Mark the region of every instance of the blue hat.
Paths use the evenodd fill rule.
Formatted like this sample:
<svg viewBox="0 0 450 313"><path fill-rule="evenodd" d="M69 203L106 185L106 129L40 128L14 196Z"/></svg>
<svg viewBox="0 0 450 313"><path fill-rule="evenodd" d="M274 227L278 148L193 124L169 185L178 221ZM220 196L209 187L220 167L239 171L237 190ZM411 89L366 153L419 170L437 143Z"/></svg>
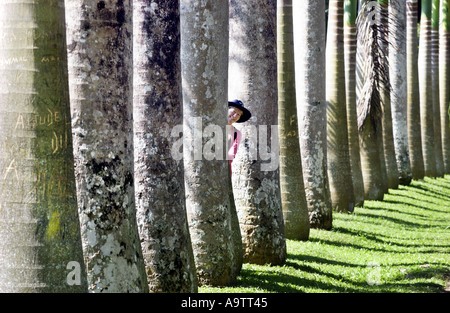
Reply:
<svg viewBox="0 0 450 313"><path fill-rule="evenodd" d="M244 105L242 102L242 101L235 99L236 100L228 101L228 106L232 106L242 110L243 113L237 123L242 123L250 119L251 115L250 111L244 107Z"/></svg>

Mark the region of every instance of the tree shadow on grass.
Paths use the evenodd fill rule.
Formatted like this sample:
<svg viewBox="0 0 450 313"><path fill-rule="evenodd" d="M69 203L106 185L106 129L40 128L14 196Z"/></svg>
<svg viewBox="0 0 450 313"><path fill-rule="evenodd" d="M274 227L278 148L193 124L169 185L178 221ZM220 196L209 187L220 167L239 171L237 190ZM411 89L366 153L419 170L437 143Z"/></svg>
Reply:
<svg viewBox="0 0 450 313"><path fill-rule="evenodd" d="M434 277L438 277L442 278L447 277L450 273L450 269L447 264L433 263L431 264L426 264L429 266L425 266L421 264L420 263L421 266L414 269L408 271L409 278L422 278L429 279Z"/></svg>
<svg viewBox="0 0 450 313"><path fill-rule="evenodd" d="M450 181L442 178L436 178L435 180L439 185L439 187L444 188L449 190L450 193ZM428 180L424 181L427 182L427 181Z"/></svg>
<svg viewBox="0 0 450 313"><path fill-rule="evenodd" d="M404 275L403 279L397 283L391 283L390 285L398 287L405 288L412 292L431 292L436 293L445 292L445 283L446 279L450 274L450 269L447 264L441 264L437 263L427 267L421 266L413 269L409 269ZM422 280L424 279L429 280L434 279L432 278L445 280L443 285L431 281L427 282L413 280ZM409 263L407 266L411 266Z"/></svg>
<svg viewBox="0 0 450 313"><path fill-rule="evenodd" d="M338 227L333 227L333 231L357 237L362 237L375 243L381 244L386 246L386 248L374 247L370 244L366 245L361 245L352 243L348 243L340 241L335 241L324 239L310 238L309 241L314 242L318 242L338 247L345 247L352 248L358 250L366 250L382 252L397 253L411 253L411 250L404 250L404 249L419 248L421 253L439 253L443 252L435 249L442 248L448 248L450 245L438 245L434 244L426 245L422 243L417 244L409 243L400 243L394 242L387 237L385 237L386 239L381 238L379 234L372 234L365 231L355 231L350 229ZM399 249L403 249L402 251L397 250Z"/></svg>
<svg viewBox="0 0 450 313"><path fill-rule="evenodd" d="M440 195L444 198L450 199L449 192L450 194L450 185L446 182L448 181L443 181L438 178L433 178L433 179L426 177L425 180L417 183L413 183L412 186L415 187L420 188L427 191L435 193Z"/></svg>
<svg viewBox="0 0 450 313"><path fill-rule="evenodd" d="M404 190L410 193L413 192L429 198L432 198L430 199L417 198L416 200L422 201L426 201L437 204L441 204L434 201L432 201L436 198L440 199L441 201L445 201L450 202L450 196L434 189L428 188L426 186L422 185L415 185L413 186L402 186L400 190Z"/></svg>
<svg viewBox="0 0 450 313"><path fill-rule="evenodd" d="M303 255L292 255L288 258L293 259L304 260L308 262L313 262L336 265L341 265L352 268L360 268L361 272L368 268L366 281L353 281L343 276L329 273L325 273L310 266L297 264L297 263L288 261L286 264L291 267L301 271L322 275L352 285L352 288L337 288L333 285L333 291L342 292L340 291L351 292L399 292L399 290L411 292L442 292L445 286L432 282L411 282L415 279L429 279L434 278L447 280L450 275L450 269L447 264L437 263L430 263L427 267L423 267L424 264L418 263L416 264L404 263L389 265L392 267L407 267L416 266L416 268L408 270L400 280L387 283L379 281L379 285L374 281L370 283L370 265L358 265L346 263L320 258Z"/></svg>
<svg viewBox="0 0 450 313"><path fill-rule="evenodd" d="M397 214L401 214L411 216L415 218L428 218L429 216L425 214L421 214L416 212L409 212L402 209L402 208L406 207L409 209L413 210L417 208L418 208L418 206L405 200L404 198L398 200L398 198L403 196L397 195L395 195L395 199L390 198L388 199L385 198L383 202L387 203L391 203L396 206L392 208L386 207L380 207L373 205L367 206L366 208L383 210L384 211L391 212ZM423 207L419 207L425 210L427 210L430 208ZM357 212L356 210L355 214L359 214L358 210ZM397 207L396 205L401 205L401 207Z"/></svg>
<svg viewBox="0 0 450 313"><path fill-rule="evenodd" d="M358 213L359 216L363 216L378 219L382 219L385 221L389 221L403 227L412 228L424 228L429 229L430 227L429 225L425 225L412 222L396 218L386 216L382 216L374 214L368 213Z"/></svg>
<svg viewBox="0 0 450 313"><path fill-rule="evenodd" d="M391 203L395 205L403 206L407 206L411 208L415 208L422 209L426 211L441 213L445 213L446 211L436 209L435 207L443 204L421 199L412 197L408 195L404 195L399 193L397 193L390 191L389 195L398 198L394 199L388 197L384 197L383 203ZM369 202L364 205L365 208L372 209L389 210L389 208L383 207L379 207L380 203L371 203ZM405 212L400 208L397 210L390 209L391 212L407 214L412 214L414 213ZM420 201L420 204L416 203Z"/></svg>
<svg viewBox="0 0 450 313"><path fill-rule="evenodd" d="M413 209L415 208L418 209L422 209L426 211L430 211L440 213L444 212L440 210L436 210L435 208L431 208L431 206L435 206L438 204L430 203L431 202L426 203L422 203L422 205L420 205L416 203L413 203L409 200L413 200L416 201L418 200L410 197L403 196L399 196L403 198L399 199L385 199L384 202L393 204L394 205L398 205L404 207L406 206ZM391 209L390 211L397 213L407 214L414 215L427 218L428 216L415 213L404 212L399 207L399 210L393 210ZM381 208L379 209L386 210L390 210L387 208ZM428 205L430 206L425 206Z"/></svg>
<svg viewBox="0 0 450 313"><path fill-rule="evenodd" d="M271 270L262 272L257 270L247 269L243 269L241 272L241 278L236 285L239 287L250 288L256 288L265 290L269 292L284 293L302 293L302 287L309 289L315 289L333 292L358 292L358 289L335 286L332 282L328 283L314 279L309 279L279 272L281 271ZM284 267L289 267L297 270L301 270L308 273L315 272L315 274L324 276L324 280L332 278L343 280L342 277L337 277L331 274L318 271L307 266L301 266L293 262L287 261Z"/></svg>
<svg viewBox="0 0 450 313"><path fill-rule="evenodd" d="M315 256L308 255L288 254L288 259L297 260L305 262L324 264L340 266L351 267L355 268L356 267L362 267L362 266L358 264L354 264L347 262L343 262L330 259L323 258ZM301 266L299 265L297 264L297 266Z"/></svg>
<svg viewBox="0 0 450 313"><path fill-rule="evenodd" d="M418 292L437 293L444 291L444 286L433 281L425 282L422 280L434 278L441 279L450 275L450 269L444 265L439 267L433 266L425 268L419 268L410 269L398 278L388 282L384 282L382 278L378 281L374 281L370 284L370 268L365 265L359 265L348 263L307 255L295 255L289 254L286 262L283 268L289 268L298 272L308 274L314 275L314 279L309 279L296 274L296 276L280 272L279 268L271 270L266 270L262 271L251 269L243 269L239 280L237 286L245 288L251 288L278 293L302 293L306 291L315 290L319 292L354 293ZM345 275L341 275L322 271L316 267L307 264L321 264L336 265L345 267L349 267L351 271L358 270L363 271L367 271L367 281L355 281L350 279ZM416 264L396 264L391 266L400 267L404 265L410 267ZM336 286L335 281L345 283L345 286ZM306 264L300 264L295 261L301 261Z"/></svg>

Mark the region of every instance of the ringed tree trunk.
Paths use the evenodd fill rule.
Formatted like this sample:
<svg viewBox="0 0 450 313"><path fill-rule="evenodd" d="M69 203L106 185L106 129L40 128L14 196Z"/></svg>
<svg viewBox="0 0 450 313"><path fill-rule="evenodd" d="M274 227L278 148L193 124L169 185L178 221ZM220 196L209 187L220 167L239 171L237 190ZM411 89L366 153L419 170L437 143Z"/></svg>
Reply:
<svg viewBox="0 0 450 313"><path fill-rule="evenodd" d="M277 118L278 114L277 81L276 0L264 2L253 0L240 1L232 0L230 4L230 35L229 78L228 97L240 99L252 113L252 118L238 127L242 133L242 141L233 164L233 188L243 241L244 262L259 264L284 264L286 257L286 243L280 191L279 164L279 148Z"/></svg>
<svg viewBox="0 0 450 313"><path fill-rule="evenodd" d="M407 56L406 43L406 0L395 0L390 2L389 9L389 22L390 31L389 44L391 51L389 55L389 69L391 88L390 97L391 101L392 121L393 136L399 183L403 185L409 185L412 177L408 144L407 109L407 64L406 60Z"/></svg>
<svg viewBox="0 0 450 313"><path fill-rule="evenodd" d="M382 65L386 70L387 82L381 84L381 104L383 109L382 118L383 145L384 161L384 165L386 169L386 173L387 183L386 187L394 189L398 188L399 180L399 176L396 159L394 143L392 113L390 92L391 88L389 70L389 57L391 48L389 44L390 36L389 9L389 5L388 0L378 0L380 12L379 16L380 26L380 50L384 55L381 59L384 64Z"/></svg>
<svg viewBox="0 0 450 313"><path fill-rule="evenodd" d="M133 47L134 69L133 98L135 177L137 220L150 292L197 292L197 279L186 214L183 159L171 154L171 149L175 144L175 140L170 131L183 124L180 52L180 21L179 0L142 0L133 2Z"/></svg>
<svg viewBox="0 0 450 313"><path fill-rule="evenodd" d="M225 286L234 282L238 274L236 263L238 259L234 245L233 236L234 232L229 191L230 173L228 161L224 159L225 143L224 137L227 120L228 36L229 23L228 0L215 1L211 0L200 2L192 0L182 0L180 9L181 23L181 59L184 119L183 134L186 204L199 285Z"/></svg>
<svg viewBox="0 0 450 313"><path fill-rule="evenodd" d="M331 197L328 182L327 164L326 129L327 125L326 112L325 41L325 2L314 0L293 1L293 13L295 62L297 106L299 125L300 142L305 189L311 228L332 229L332 210Z"/></svg>
<svg viewBox="0 0 450 313"><path fill-rule="evenodd" d="M423 153L425 176L432 177L436 177L436 162L434 130L434 110L432 94L431 50L431 24L432 0L422 0L421 6L420 34L418 64L419 70L420 111L421 121L422 149Z"/></svg>
<svg viewBox="0 0 450 313"><path fill-rule="evenodd" d="M362 207L364 203L364 187L361 169L361 163L357 122L356 105L356 28L357 6L357 0L344 0L344 42L345 64L345 78L346 94L347 116L348 139L353 186L355 201L355 206Z"/></svg>
<svg viewBox="0 0 450 313"><path fill-rule="evenodd" d="M148 288L136 220L133 158L132 81L132 12L130 0L114 2L100 2L70 0L66 1L70 89L75 158L75 169L78 191L78 198L83 244L90 292L147 292Z"/></svg>
<svg viewBox="0 0 450 313"><path fill-rule="evenodd" d="M418 0L406 0L407 32L407 115L408 143L411 165L412 179L421 179L425 176L424 168L424 164L422 148L421 121L420 112L420 99L419 88L418 67L417 63L418 59L418 35L417 31L418 19Z"/></svg>
<svg viewBox="0 0 450 313"><path fill-rule="evenodd" d="M436 177L443 177L444 173L443 150L441 137L441 123L440 100L439 67L439 22L440 0L433 0L432 5L431 37L431 64L432 86L432 99L434 112L433 117L434 137L436 161Z"/></svg>
<svg viewBox="0 0 450 313"><path fill-rule="evenodd" d="M362 5L357 21L358 30L356 67L357 85L357 109L361 162L365 192L365 199L370 200L382 200L386 189L381 166L382 137L382 110L380 101L381 85L387 81L383 76L386 72L382 66L386 63L379 59L383 57L379 50L380 34L379 20L377 18L374 23L372 19L378 13L377 3L366 1Z"/></svg>
<svg viewBox="0 0 450 313"><path fill-rule="evenodd" d="M292 5L292 0L278 0L277 7L277 24L278 84L278 116L280 148L280 182L281 198L286 238L300 240L308 240L310 230L308 210L304 188L298 128L298 123L296 102L295 81L294 55L293 34Z"/></svg>
<svg viewBox="0 0 450 313"><path fill-rule="evenodd" d="M35 292L54 293L87 292L87 285L77 208L70 120L69 91L67 73L67 59L65 37L64 0L50 0L38 3L27 1L1 1L0 6L0 78L2 85L0 96L0 292Z"/></svg>
<svg viewBox="0 0 450 313"><path fill-rule="evenodd" d="M447 0L441 0L440 7L440 25L439 60L440 102L442 146L443 152L444 174L450 174L450 123L449 119L450 87L450 66L449 62L450 58L450 35L448 19L449 1Z"/></svg>
<svg viewBox="0 0 450 313"><path fill-rule="evenodd" d="M326 90L327 112L327 162L330 190L333 209L339 212L353 212L355 203L348 141L348 131L347 122L344 53L343 30L343 8L344 0L331 0L329 6L329 12L326 53Z"/></svg>

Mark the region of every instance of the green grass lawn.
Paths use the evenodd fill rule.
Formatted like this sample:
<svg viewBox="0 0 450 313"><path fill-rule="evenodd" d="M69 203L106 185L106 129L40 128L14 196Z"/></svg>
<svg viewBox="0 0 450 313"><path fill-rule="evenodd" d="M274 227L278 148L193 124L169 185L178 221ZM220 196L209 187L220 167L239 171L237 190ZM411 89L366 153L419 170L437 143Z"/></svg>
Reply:
<svg viewBox="0 0 450 313"><path fill-rule="evenodd" d="M333 213L333 227L330 231L313 229L307 242L287 240L287 262L282 266L262 266L245 263L235 285L224 288L200 287L198 292L207 293L242 293L259 292L291 293L296 292L313 293L441 293L448 289L447 283L450 279L450 175L441 178L414 181L408 186L400 186L386 194L383 201L366 201L363 207L356 208L353 214Z"/></svg>

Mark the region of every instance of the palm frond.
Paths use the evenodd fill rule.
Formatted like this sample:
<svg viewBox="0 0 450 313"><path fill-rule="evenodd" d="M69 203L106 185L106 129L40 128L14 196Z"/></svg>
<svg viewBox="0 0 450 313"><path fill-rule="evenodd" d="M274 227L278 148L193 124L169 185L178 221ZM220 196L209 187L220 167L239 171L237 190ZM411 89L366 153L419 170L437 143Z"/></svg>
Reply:
<svg viewBox="0 0 450 313"><path fill-rule="evenodd" d="M359 94L357 104L357 110L358 114L357 119L359 132L361 131L369 118L372 122L376 131L382 116L382 99L381 94L382 88L386 88L390 90L388 54L386 47L396 50L396 47L391 46L389 42L389 28L388 26L391 22L387 10L382 10L380 5L375 1L366 1L363 5L356 19L358 48L357 55L357 70L359 82Z"/></svg>

